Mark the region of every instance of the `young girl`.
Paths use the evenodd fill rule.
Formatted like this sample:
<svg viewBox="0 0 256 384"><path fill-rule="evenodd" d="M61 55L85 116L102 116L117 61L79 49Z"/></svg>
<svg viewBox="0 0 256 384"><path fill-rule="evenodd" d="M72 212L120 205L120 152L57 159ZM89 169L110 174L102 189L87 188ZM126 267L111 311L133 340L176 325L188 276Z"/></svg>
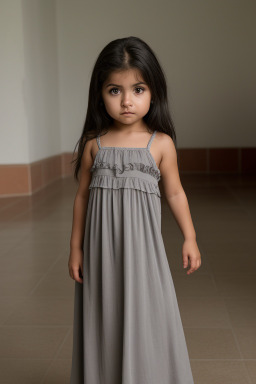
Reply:
<svg viewBox="0 0 256 384"><path fill-rule="evenodd" d="M72 366L69 384L194 384L187 348L175 291L161 232L161 195L158 183L161 177L164 195L184 235L184 242L182 251L184 268L189 266L188 275L200 267L201 259L186 197L179 178L177 163L175 130L168 110L166 81L162 70L152 49L138 37L128 37L112 41L101 52L95 64L91 79L86 120L80 140L76 159L75 176L79 183L74 205L73 225L70 243L69 274L75 281L75 289Z"/></svg>

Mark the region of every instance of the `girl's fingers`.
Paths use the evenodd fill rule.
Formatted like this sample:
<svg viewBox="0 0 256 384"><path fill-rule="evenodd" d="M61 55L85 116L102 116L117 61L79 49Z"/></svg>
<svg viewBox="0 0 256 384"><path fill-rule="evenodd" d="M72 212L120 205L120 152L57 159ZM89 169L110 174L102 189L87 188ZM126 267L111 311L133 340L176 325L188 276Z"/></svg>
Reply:
<svg viewBox="0 0 256 384"><path fill-rule="evenodd" d="M79 273L79 269L77 269L73 271L74 278L77 282L82 283L83 283L83 279L80 277Z"/></svg>
<svg viewBox="0 0 256 384"><path fill-rule="evenodd" d="M76 280L76 276L75 278L76 274L76 270L71 267L69 269L69 273L70 277L74 280Z"/></svg>
<svg viewBox="0 0 256 384"><path fill-rule="evenodd" d="M183 256L183 266L185 269L188 265L188 257L187 256Z"/></svg>
<svg viewBox="0 0 256 384"><path fill-rule="evenodd" d="M190 258L190 268L187 272L187 274L193 273L195 271L196 267L196 263L193 258L192 261Z"/></svg>
<svg viewBox="0 0 256 384"><path fill-rule="evenodd" d="M199 260L194 261L193 258L191 262L191 267L187 272L187 274L193 273L195 271L200 267L201 263L201 261Z"/></svg>

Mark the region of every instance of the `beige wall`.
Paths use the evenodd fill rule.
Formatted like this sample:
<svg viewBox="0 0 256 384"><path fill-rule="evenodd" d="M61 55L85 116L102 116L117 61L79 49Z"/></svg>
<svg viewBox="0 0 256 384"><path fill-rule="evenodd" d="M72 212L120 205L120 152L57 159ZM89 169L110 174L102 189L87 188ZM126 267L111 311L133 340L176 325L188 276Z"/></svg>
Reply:
<svg viewBox="0 0 256 384"><path fill-rule="evenodd" d="M0 164L10 164L29 162L28 137L27 118L24 105L23 83L24 77L24 51L23 28L23 24L21 16L22 8L21 1L18 0L13 2L1 1L0 22L0 47L1 51L0 68L0 160Z"/></svg>
<svg viewBox="0 0 256 384"><path fill-rule="evenodd" d="M28 123L29 141L29 155L30 161L33 161L61 153L61 136L59 118L59 96L58 73L57 46L56 16L55 5L55 1L51 0L22 0L22 12L24 43L25 61L24 86L25 98L25 106Z"/></svg>
<svg viewBox="0 0 256 384"><path fill-rule="evenodd" d="M194 1L173 0L165 1L133 1L121 3L116 1L48 0L1 0L0 19L1 66L0 81L1 108L0 123L1 134L0 147L0 164L15 164L32 162L66 151L72 151L80 135L86 112L88 89L92 67L100 50L112 39L132 35L140 37L149 43L158 56L167 76L171 110L176 127L179 148L208 147L248 147L256 145L255 83L256 54L253 48L256 35L255 13L256 3L250 0Z"/></svg>
<svg viewBox="0 0 256 384"><path fill-rule="evenodd" d="M255 84L256 52L254 48L256 36L256 2L248 0L205 0L131 1L127 2L109 1L81 1L57 0L60 83L62 146L63 150L70 150L77 139L85 116L90 73L99 51L112 39L133 35L143 38L155 51L166 73L170 98L170 106L176 126L179 147L237 147L256 146Z"/></svg>
<svg viewBox="0 0 256 384"><path fill-rule="evenodd" d="M49 0L1 0L0 23L1 65L0 77L1 83L0 91L1 99L0 130L0 164L26 164L61 153L61 146L59 116L59 96L57 58L57 43L55 1Z"/></svg>

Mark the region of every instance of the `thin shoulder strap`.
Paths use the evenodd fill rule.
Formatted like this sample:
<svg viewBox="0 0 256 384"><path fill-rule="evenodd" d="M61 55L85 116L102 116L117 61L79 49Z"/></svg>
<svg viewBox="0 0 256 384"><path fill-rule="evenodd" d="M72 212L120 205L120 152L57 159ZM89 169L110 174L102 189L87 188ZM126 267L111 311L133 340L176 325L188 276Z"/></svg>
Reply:
<svg viewBox="0 0 256 384"><path fill-rule="evenodd" d="M157 131L155 130L151 136L147 146L148 151L149 150L152 142L154 138Z"/></svg>
<svg viewBox="0 0 256 384"><path fill-rule="evenodd" d="M96 138L99 149L101 149L100 139L100 135L98 135L97 138Z"/></svg>

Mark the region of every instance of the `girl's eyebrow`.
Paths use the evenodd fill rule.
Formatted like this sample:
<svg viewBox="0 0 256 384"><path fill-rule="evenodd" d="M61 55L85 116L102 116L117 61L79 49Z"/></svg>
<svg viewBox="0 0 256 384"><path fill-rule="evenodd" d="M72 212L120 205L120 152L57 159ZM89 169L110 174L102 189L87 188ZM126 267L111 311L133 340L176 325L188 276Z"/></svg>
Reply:
<svg viewBox="0 0 256 384"><path fill-rule="evenodd" d="M106 84L106 88L110 86L114 86L122 88L122 86L121 85L113 84L112 83L107 85ZM146 83L144 82L140 82L132 85L133 87L138 85L142 84L146 85Z"/></svg>

